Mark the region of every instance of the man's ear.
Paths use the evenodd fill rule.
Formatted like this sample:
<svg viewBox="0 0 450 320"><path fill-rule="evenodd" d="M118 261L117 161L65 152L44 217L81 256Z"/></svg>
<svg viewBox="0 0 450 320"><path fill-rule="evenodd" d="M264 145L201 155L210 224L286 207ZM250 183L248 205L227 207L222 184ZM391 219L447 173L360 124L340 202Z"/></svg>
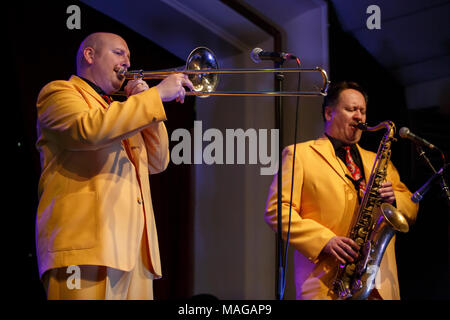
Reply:
<svg viewBox="0 0 450 320"><path fill-rule="evenodd" d="M88 47L83 50L83 55L85 59L88 64L92 64L94 60L95 51L92 47Z"/></svg>
<svg viewBox="0 0 450 320"><path fill-rule="evenodd" d="M330 106L326 106L324 110L324 114L325 118L326 121L330 121L332 116L333 109L334 108Z"/></svg>

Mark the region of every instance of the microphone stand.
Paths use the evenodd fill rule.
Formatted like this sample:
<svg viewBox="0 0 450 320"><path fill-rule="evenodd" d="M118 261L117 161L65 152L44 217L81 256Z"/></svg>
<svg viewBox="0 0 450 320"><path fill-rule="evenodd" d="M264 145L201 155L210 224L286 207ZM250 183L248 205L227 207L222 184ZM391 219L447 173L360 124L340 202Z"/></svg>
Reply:
<svg viewBox="0 0 450 320"><path fill-rule="evenodd" d="M450 190L445 180L444 171L444 169L441 175L440 173L440 181L441 179L440 185L447 201L447 204L450 208ZM438 173L426 155L422 147L418 145L416 145L416 149L419 154L419 158L421 156L431 169L434 175L438 174ZM443 163L445 164L444 165L442 169L446 168L448 164ZM426 191L422 194L423 197L423 195Z"/></svg>
<svg viewBox="0 0 450 320"><path fill-rule="evenodd" d="M281 170L282 158L282 150L283 132L282 119L283 121L282 112L282 96L275 96L275 111L276 127L279 133L278 146L278 165L277 182L278 186L277 199L277 248L276 252L277 256L277 272L276 295L276 300L281 300L283 295L283 282L284 276L283 259L284 245L282 235L282 174ZM275 89L281 92L283 87L284 74L280 73L275 73ZM275 68L281 68L284 61L282 58L281 60L275 62Z"/></svg>
<svg viewBox="0 0 450 320"><path fill-rule="evenodd" d="M420 158L421 156L431 169L434 175L437 172L427 156L426 155L422 147L418 145L416 145L416 149L419 155Z"/></svg>

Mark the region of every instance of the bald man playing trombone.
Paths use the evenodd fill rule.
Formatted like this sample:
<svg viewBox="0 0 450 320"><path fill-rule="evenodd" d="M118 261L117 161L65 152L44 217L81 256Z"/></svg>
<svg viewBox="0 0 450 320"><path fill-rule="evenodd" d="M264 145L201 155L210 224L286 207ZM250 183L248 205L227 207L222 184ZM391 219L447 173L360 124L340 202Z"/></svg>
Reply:
<svg viewBox="0 0 450 320"><path fill-rule="evenodd" d="M148 174L156 174L166 169L169 161L168 136L163 122L166 118L163 102L174 100L183 103L187 87L193 91L193 85L184 74L171 75L151 89L144 80L130 80L124 89L128 97L124 102L111 101L109 96L120 89L125 79L123 73L130 67L130 52L124 39L117 35L109 33L93 33L82 42L77 54L77 73L67 81L53 81L46 85L39 94L37 102L37 125L38 137L36 145L40 155L42 169L38 189L39 201L36 224L36 240L39 274L49 299L153 299L153 280L162 277L157 235L152 204Z"/></svg>

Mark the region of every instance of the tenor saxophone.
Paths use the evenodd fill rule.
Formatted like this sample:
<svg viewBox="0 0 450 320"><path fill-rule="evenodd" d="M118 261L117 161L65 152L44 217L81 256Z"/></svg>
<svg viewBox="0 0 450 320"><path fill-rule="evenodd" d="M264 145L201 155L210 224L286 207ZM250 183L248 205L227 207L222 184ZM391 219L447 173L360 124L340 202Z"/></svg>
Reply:
<svg viewBox="0 0 450 320"><path fill-rule="evenodd" d="M379 195L378 190L385 179L391 154L391 145L395 138L395 124L391 121L384 121L373 127L369 127L364 123L359 123L356 127L364 131L377 131L383 128L387 130L380 143L368 182L362 198L357 217L350 230L348 237L355 241L361 247L354 262L339 265L336 277L333 283L332 290L338 295L338 299L366 300L375 286L375 280L385 249L396 232L409 232L409 226L403 214L393 206L387 203L383 203L382 199Z"/></svg>

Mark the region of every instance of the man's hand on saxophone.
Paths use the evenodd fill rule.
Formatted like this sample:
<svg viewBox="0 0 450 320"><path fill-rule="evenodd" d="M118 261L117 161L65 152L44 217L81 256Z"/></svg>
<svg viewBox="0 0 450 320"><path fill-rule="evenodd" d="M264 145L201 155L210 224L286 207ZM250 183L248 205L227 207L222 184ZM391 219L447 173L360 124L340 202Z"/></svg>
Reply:
<svg viewBox="0 0 450 320"><path fill-rule="evenodd" d="M382 187L378 190L380 196L383 200L383 202L386 202L392 205L395 201L396 200L395 197L394 188L393 190L392 182L388 181L386 181L381 184Z"/></svg>
<svg viewBox="0 0 450 320"><path fill-rule="evenodd" d="M321 254L331 255L339 261L339 263L345 264L347 262L353 262L357 258L360 247L356 242L349 238L340 236L336 236L332 238L329 241L322 250Z"/></svg>
<svg viewBox="0 0 450 320"><path fill-rule="evenodd" d="M322 251L322 254L330 255L337 259L340 263L344 263L353 262L357 258L360 247L358 246L356 242L349 238L340 236L335 236L326 244ZM387 181L382 183L381 187L378 191L383 201L392 204L395 202L395 194L393 188L392 182Z"/></svg>
<svg viewBox="0 0 450 320"><path fill-rule="evenodd" d="M349 238L340 236L335 236L326 244L322 251L322 254L330 255L337 259L341 264L352 262L357 258L360 247L358 246L356 242ZM395 201L395 194L393 188L392 182L386 181L381 184L381 187L378 191L383 201L393 205Z"/></svg>

